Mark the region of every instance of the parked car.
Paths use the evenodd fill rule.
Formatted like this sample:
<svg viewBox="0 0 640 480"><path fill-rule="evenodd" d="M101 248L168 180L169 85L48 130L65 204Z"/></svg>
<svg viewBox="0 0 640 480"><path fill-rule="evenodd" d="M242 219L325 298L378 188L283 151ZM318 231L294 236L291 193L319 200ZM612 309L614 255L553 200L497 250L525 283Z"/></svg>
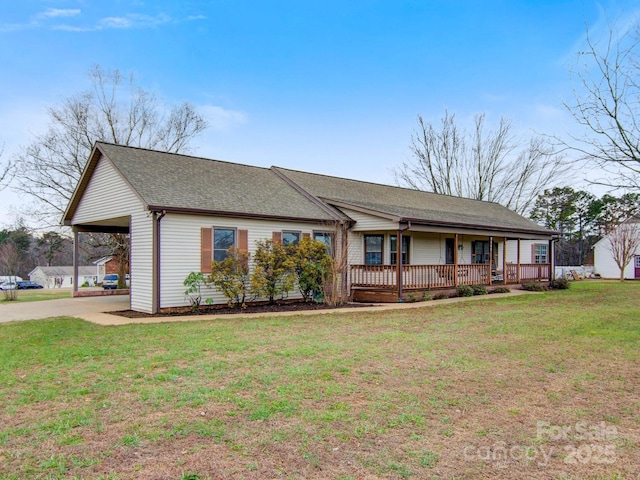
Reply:
<svg viewBox="0 0 640 480"><path fill-rule="evenodd" d="M17 288L17 284L14 282L5 282L1 284L0 285L0 290L13 290Z"/></svg>
<svg viewBox="0 0 640 480"><path fill-rule="evenodd" d="M17 289L40 289L44 288L42 285L32 281L18 281L17 284Z"/></svg>
<svg viewBox="0 0 640 480"><path fill-rule="evenodd" d="M108 274L104 276L102 284L103 289L117 289L119 276L118 274Z"/></svg>

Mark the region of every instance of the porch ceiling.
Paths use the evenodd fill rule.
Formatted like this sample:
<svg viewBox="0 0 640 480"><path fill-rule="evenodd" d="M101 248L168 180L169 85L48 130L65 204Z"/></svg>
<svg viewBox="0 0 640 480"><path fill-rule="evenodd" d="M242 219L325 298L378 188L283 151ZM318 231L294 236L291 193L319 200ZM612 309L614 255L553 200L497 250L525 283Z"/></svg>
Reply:
<svg viewBox="0 0 640 480"><path fill-rule="evenodd" d="M75 231L84 232L118 233L129 233L130 218L128 215L123 217L119 217L99 220L92 222L88 222L81 224L76 224L72 226Z"/></svg>

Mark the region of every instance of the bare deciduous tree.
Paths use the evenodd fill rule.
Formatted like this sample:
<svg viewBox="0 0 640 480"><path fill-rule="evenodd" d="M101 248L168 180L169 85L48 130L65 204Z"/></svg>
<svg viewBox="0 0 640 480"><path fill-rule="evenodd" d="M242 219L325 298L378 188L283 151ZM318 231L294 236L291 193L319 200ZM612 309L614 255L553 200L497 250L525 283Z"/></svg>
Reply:
<svg viewBox="0 0 640 480"><path fill-rule="evenodd" d="M564 105L584 131L583 135L569 137L571 141L561 141L565 146L578 153L581 159L595 163L606 177L598 179L594 183L620 188L640 190L640 128L638 115L640 104L640 64L637 56L640 50L640 31L638 27L620 32L614 24L609 24L606 37L599 41L595 41L587 28L587 48L578 53L576 64L572 69L571 74L574 84L575 101Z"/></svg>
<svg viewBox="0 0 640 480"><path fill-rule="evenodd" d="M92 89L67 98L60 106L49 109L50 129L20 151L14 158L15 189L34 200L29 213L39 221L57 224L73 193L95 142L102 141L118 144L163 150L176 153L188 151L189 142L207 127L207 122L190 104L184 103L166 108L153 94L137 85L134 76L125 77L118 70L106 71L99 66L94 66L89 73Z"/></svg>
<svg viewBox="0 0 640 480"><path fill-rule="evenodd" d="M15 189L34 200L28 208L31 217L42 224L57 224L72 196L96 141L104 141L116 144L156 149L174 153L188 151L189 142L207 127L207 122L188 102L166 108L155 95L137 85L134 76L125 77L117 70L107 71L96 65L89 72L92 89L67 98L60 106L48 110L51 123L49 130L23 149L14 159ZM124 273L128 259L128 235L113 234L108 236L110 252L117 258L119 271L119 288L124 287L125 277Z"/></svg>
<svg viewBox="0 0 640 480"><path fill-rule="evenodd" d="M629 264L640 249L640 219L635 219L635 221L628 221L620 224L608 234L609 246L614 260L620 271L620 281L624 281L624 270Z"/></svg>
<svg viewBox="0 0 640 480"><path fill-rule="evenodd" d="M2 159L4 151L4 143L0 148L0 191L6 187L12 176L11 175L12 170L11 167L12 166L10 161L6 161L6 163L3 167Z"/></svg>
<svg viewBox="0 0 640 480"><path fill-rule="evenodd" d="M395 170L396 182L411 188L445 194L499 203L520 213L525 213L530 209L538 195L555 183L564 169L563 158L554 152L546 140L538 136L528 139L524 147L519 149L510 122L502 118L494 131L487 131L485 127L486 116L482 114L474 116L474 130L470 133L456 125L455 114L445 113L438 128L425 122L422 116L418 116L419 127L412 136L410 148L414 161L404 163Z"/></svg>
<svg viewBox="0 0 640 480"><path fill-rule="evenodd" d="M25 263L25 259L24 254L13 241L6 241L0 245L0 269L6 276L15 277L11 280L15 283L20 272L24 269ZM17 288L12 289L2 290L6 300L17 300Z"/></svg>

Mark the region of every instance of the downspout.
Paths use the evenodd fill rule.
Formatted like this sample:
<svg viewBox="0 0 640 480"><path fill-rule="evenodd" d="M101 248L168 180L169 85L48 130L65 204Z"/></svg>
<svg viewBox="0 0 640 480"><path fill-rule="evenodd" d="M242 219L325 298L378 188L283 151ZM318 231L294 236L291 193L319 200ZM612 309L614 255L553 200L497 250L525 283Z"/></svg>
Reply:
<svg viewBox="0 0 640 480"><path fill-rule="evenodd" d="M160 239L161 238L160 231L160 223L166 214L166 210L159 211L153 211L153 254L152 279L152 286L153 298L152 313L158 313L160 310L160 248L161 244Z"/></svg>
<svg viewBox="0 0 640 480"><path fill-rule="evenodd" d="M398 302L403 302L402 293L403 295L403 273L402 250L402 245L403 233L411 228L411 222L407 220L407 226L404 228L398 230L397 240L396 245L396 252L397 274L398 296Z"/></svg>

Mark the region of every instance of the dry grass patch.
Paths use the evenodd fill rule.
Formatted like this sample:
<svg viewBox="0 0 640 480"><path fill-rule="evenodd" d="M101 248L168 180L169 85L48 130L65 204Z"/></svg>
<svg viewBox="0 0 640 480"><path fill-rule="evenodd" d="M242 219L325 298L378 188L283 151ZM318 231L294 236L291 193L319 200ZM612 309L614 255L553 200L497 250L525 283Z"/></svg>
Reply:
<svg viewBox="0 0 640 480"><path fill-rule="evenodd" d="M581 282L570 290L389 312L193 322L187 323L101 327L67 318L0 325L0 478L258 478L411 478L470 479L482 478L599 479L633 479L640 468L638 349L640 339L640 283Z"/></svg>

